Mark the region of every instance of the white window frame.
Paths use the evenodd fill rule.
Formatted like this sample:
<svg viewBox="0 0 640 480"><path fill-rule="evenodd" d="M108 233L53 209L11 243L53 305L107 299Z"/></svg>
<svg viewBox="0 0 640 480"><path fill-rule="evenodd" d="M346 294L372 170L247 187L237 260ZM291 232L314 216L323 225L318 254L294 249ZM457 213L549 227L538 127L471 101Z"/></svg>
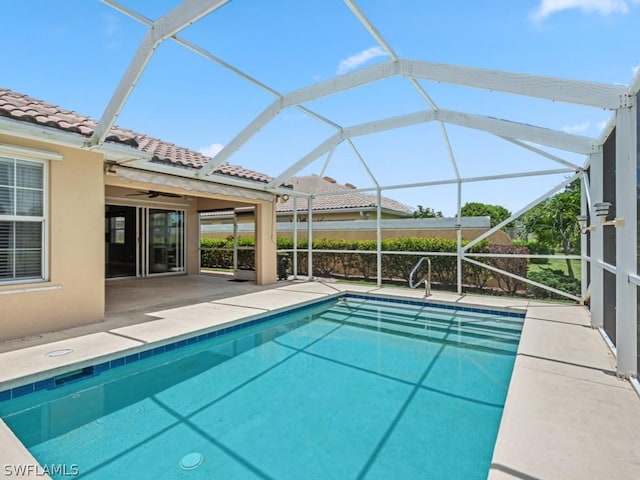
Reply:
<svg viewBox="0 0 640 480"><path fill-rule="evenodd" d="M16 161L30 162L42 165L43 169L42 190L43 200L42 204L43 208L42 216L36 217L17 215L6 215L0 214L0 221L21 222L19 221L41 222L42 226L41 238L42 243L41 254L41 276L37 278L24 278L0 279L0 286L16 285L49 282L49 234L48 230L49 208L49 164L48 160L56 160L61 159L60 155L47 152L42 152L30 149L0 145L0 157Z"/></svg>

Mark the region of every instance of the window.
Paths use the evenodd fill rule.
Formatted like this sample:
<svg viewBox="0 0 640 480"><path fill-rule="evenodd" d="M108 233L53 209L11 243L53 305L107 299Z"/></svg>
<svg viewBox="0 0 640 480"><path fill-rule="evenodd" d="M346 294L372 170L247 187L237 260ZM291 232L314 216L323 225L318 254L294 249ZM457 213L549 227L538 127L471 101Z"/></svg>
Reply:
<svg viewBox="0 0 640 480"><path fill-rule="evenodd" d="M109 227L110 237L110 243L115 244L125 244L126 220L125 216L118 216L116 217L112 217L109 219L110 223Z"/></svg>
<svg viewBox="0 0 640 480"><path fill-rule="evenodd" d="M30 161L0 156L0 284L26 281L41 280L45 278L44 266L45 204L44 184L45 174L45 163L37 161Z"/></svg>

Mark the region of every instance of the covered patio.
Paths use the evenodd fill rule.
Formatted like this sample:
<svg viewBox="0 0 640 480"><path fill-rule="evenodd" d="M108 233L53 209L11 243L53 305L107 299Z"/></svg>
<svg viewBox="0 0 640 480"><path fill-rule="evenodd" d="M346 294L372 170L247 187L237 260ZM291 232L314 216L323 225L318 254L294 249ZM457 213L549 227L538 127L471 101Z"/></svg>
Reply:
<svg viewBox="0 0 640 480"><path fill-rule="evenodd" d="M86 325L9 340L0 342L0 352L7 352L96 333L153 321L158 318L152 313L164 310L178 308L200 303L214 301L236 296L273 289L281 286L282 284L258 285L254 282L235 282L232 275L221 273L207 273L200 275L184 275L164 276L140 279L125 279L105 282L106 306L104 320Z"/></svg>
<svg viewBox="0 0 640 480"><path fill-rule="evenodd" d="M200 275L169 276L141 279L107 281L105 286L106 296L105 322L115 322L131 324L150 320L149 312L180 307L197 303L215 301L230 297L272 289L280 286L279 284L259 285L251 281L239 281L234 279L233 275L224 273L204 273Z"/></svg>

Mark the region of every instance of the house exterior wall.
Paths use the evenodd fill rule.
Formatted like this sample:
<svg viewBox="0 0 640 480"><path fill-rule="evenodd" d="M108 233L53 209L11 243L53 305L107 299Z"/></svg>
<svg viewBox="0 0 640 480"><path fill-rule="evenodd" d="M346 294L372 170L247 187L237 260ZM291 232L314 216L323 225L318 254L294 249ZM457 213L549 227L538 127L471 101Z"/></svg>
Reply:
<svg viewBox="0 0 640 480"><path fill-rule="evenodd" d="M382 229L382 239L417 237L454 239L458 238L456 229L450 228L425 228L421 229ZM344 229L337 229L329 231L320 231L316 228L314 229L313 238L317 240L323 238L332 238L348 240L376 240L376 229L364 230L349 229L348 226ZM493 244L504 245L511 245L511 240L507 234L502 231L498 231L488 237L488 241ZM470 241L485 233L489 228L462 228L462 239ZM229 236L229 231L205 231L201 234L203 238L225 238ZM307 240L306 223L298 228L298 240ZM293 234L291 228L285 231L278 227L277 236L292 238ZM240 236L251 235L241 230ZM279 227L283 224L278 223Z"/></svg>
<svg viewBox="0 0 640 480"><path fill-rule="evenodd" d="M357 220L370 219L376 219L376 213L375 209L372 211L362 211L362 215L359 211L351 211L321 212L313 214L313 222L328 221ZM293 213L278 213L278 222L293 222ZM383 219L407 218L407 215L395 214L383 211L381 217ZM297 215L299 222L306 221L307 216L308 216L306 211L299 211Z"/></svg>
<svg viewBox="0 0 640 480"><path fill-rule="evenodd" d="M259 214L260 236L256 260L258 284L272 283L276 281L276 257L275 238L271 238L276 224L272 202L257 200L254 204L240 197L212 195L122 179L104 173L104 159L101 153L8 135L0 133L0 143L8 146L61 154L62 160L48 160L48 175L45 179L47 211L45 251L48 275L48 280L0 285L0 341L89 324L104 320L105 304L105 204L156 206L160 208L177 208L185 210L187 244L186 249L186 274L199 274L199 210L220 205L255 205ZM158 198L151 202L143 196L141 201L127 195L140 190L159 190L181 194L182 198Z"/></svg>
<svg viewBox="0 0 640 480"><path fill-rule="evenodd" d="M457 229L437 228L439 229L382 229L382 239L418 237L427 238L440 238L457 240ZM347 240L376 240L376 230L337 230L329 232L325 231L321 232L313 231L313 239L316 240L323 238L337 238ZM488 241L492 244L505 245L511 245L511 241L508 235L502 231L498 231L488 237ZM478 237L486 232L489 228L462 228L462 239L470 241ZM307 240L307 233L306 229L298 229L298 240ZM278 235L284 237L292 238L292 232L279 232Z"/></svg>
<svg viewBox="0 0 640 480"><path fill-rule="evenodd" d="M104 318L104 195L102 155L82 150L26 140L11 136L0 135L0 143L63 154L63 161L49 161L47 242L46 246L49 275L49 281L0 286L0 340L19 337L92 323Z"/></svg>

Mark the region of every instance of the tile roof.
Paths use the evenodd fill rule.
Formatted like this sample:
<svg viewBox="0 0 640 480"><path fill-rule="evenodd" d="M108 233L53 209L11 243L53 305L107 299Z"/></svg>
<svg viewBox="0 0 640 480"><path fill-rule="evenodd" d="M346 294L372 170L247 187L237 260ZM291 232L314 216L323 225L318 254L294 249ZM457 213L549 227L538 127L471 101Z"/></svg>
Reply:
<svg viewBox="0 0 640 480"><path fill-rule="evenodd" d="M307 176L294 177L289 180L295 190L307 193L315 193L338 192L337 194L317 197L313 200L313 210L332 210L362 208L376 208L376 195L351 191L356 187L348 183L343 186L328 177L321 178L315 174ZM382 209L393 211L401 215L408 216L412 215L412 209L404 204L383 196L382 201ZM286 202L277 204L277 213L293 212L293 197ZM303 198L297 198L297 207L300 212L307 209L307 200Z"/></svg>
<svg viewBox="0 0 640 480"><path fill-rule="evenodd" d="M26 122L71 133L75 133L88 137L92 135L97 125L96 121L90 117L85 116L7 89L0 88L0 117ZM200 169L210 158L200 153L142 134L115 126L111 129L105 141L127 145L153 155L152 162L173 165L194 169ZM272 178L264 174L226 163L219 166L213 173L264 183L268 183Z"/></svg>

